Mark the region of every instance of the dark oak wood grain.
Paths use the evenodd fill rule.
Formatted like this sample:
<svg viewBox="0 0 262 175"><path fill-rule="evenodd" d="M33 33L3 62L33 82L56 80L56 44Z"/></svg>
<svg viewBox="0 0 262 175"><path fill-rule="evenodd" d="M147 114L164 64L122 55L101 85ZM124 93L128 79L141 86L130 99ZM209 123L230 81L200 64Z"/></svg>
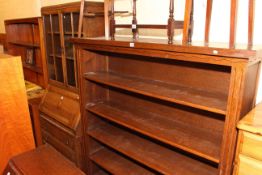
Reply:
<svg viewBox="0 0 262 175"><path fill-rule="evenodd" d="M120 152L119 156L137 161L141 167L145 166L157 172L165 174L210 174L230 175L232 170L234 153L236 142L236 124L245 112L253 108L257 85L257 80L261 59L260 51L254 47L250 48L246 45L242 47L236 46L232 49L229 44L221 45L215 45L204 43L198 44L178 43L168 44L168 40L140 39L133 41L133 39L116 37L114 41L110 39L101 38L73 39L77 52L81 100L81 112L83 116L82 120L84 129L87 133L86 140L87 146L85 151L90 175L100 172L101 168L88 160L90 156L105 145L112 151ZM94 140L98 141L94 144Z"/></svg>
<svg viewBox="0 0 262 175"><path fill-rule="evenodd" d="M104 148L104 149L98 151L92 155L91 154L90 159L99 165L113 174L118 175L126 174L127 175L151 175L155 174L137 165L131 161L124 158L116 153Z"/></svg>
<svg viewBox="0 0 262 175"><path fill-rule="evenodd" d="M18 175L22 174L33 175L39 174L40 175L44 174L55 175L59 174L78 175L84 175L84 173L73 164L70 161L64 157L53 148L49 145L43 145L45 146L41 146L34 150L26 152L22 154L16 156L11 159L5 172L6 173L10 173L11 171L11 175Z"/></svg>
<svg viewBox="0 0 262 175"><path fill-rule="evenodd" d="M175 152L165 148L134 135L110 125L103 125L88 131L88 134L94 138L109 146L126 155L131 156L135 160L148 166L153 168L160 173L165 174L177 174L192 175L196 172L207 175L212 174L217 174L217 169L200 162L194 160ZM161 162L161 164L158 163Z"/></svg>
<svg viewBox="0 0 262 175"><path fill-rule="evenodd" d="M141 110L132 108L130 109L109 103L103 104L98 104L92 107L87 108L87 110L95 114L114 122L141 133L176 147L200 156L214 162L219 163L219 148L221 144L221 134L220 136L216 133L211 133L207 130L182 123L178 121L170 119L165 116L160 116L157 114L149 113Z"/></svg>
<svg viewBox="0 0 262 175"><path fill-rule="evenodd" d="M196 90L191 88L173 84L169 84L152 80L142 79L134 77L128 76L119 76L118 74L102 72L92 72L84 74L84 77L88 80L94 81L103 84L130 91L134 92L148 96L158 98L162 100L170 101L176 103L193 107L221 114L226 114L226 103L227 97L222 94L215 94L209 93L205 91ZM209 103L209 106L205 105Z"/></svg>
<svg viewBox="0 0 262 175"><path fill-rule="evenodd" d="M24 75L25 79L43 87L47 87L48 79L47 75L46 60L44 52L45 52L43 37L42 19L37 17L34 18L16 19L5 20L6 35L7 51L9 54L21 56L23 64L24 71Z"/></svg>

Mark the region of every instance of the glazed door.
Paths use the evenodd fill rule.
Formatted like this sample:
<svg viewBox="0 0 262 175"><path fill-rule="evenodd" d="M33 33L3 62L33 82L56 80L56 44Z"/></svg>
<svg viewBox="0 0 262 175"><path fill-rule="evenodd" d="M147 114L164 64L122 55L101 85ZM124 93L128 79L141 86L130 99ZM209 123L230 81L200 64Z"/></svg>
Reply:
<svg viewBox="0 0 262 175"><path fill-rule="evenodd" d="M79 13L77 12L72 12L68 13L63 13L63 38L64 55L65 59L66 79L66 85L70 87L77 87L77 81L76 83L77 78L76 69L76 61L75 59L73 45L69 40L72 37L77 37L79 18Z"/></svg>
<svg viewBox="0 0 262 175"><path fill-rule="evenodd" d="M64 77L63 66L62 53L61 40L59 22L59 15L57 14L51 14L49 15L45 15L44 18L46 43L47 64L48 70L49 79L54 80L60 83L64 83Z"/></svg>

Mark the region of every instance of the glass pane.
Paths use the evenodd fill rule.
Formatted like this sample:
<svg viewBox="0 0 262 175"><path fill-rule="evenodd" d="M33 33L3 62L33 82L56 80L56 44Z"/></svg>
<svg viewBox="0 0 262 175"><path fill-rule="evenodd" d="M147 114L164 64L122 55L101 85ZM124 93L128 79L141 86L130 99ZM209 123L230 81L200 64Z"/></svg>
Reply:
<svg viewBox="0 0 262 175"><path fill-rule="evenodd" d="M63 14L63 24L64 34L67 35L72 35L72 30L71 21L71 17L70 13L65 13L67 14Z"/></svg>
<svg viewBox="0 0 262 175"><path fill-rule="evenodd" d="M45 15L44 18L45 34L46 46L47 60L48 72L49 78L54 80L56 79L54 65L53 50L52 35L51 30L52 32L51 25L51 16L49 15Z"/></svg>
<svg viewBox="0 0 262 175"><path fill-rule="evenodd" d="M62 65L62 61L61 57L57 57L55 58L56 64L57 77L57 81L64 82L63 73Z"/></svg>
<svg viewBox="0 0 262 175"><path fill-rule="evenodd" d="M73 49L73 45L69 40L70 38L78 35L74 35L74 33L78 31L74 29L76 28L72 28L72 26L74 23L73 13L66 13L64 14L63 15L63 21L64 37L65 55L66 61L67 75L68 85L72 86L76 86L75 79L74 60ZM73 22L72 20L73 18ZM77 20L78 22L78 19Z"/></svg>
<svg viewBox="0 0 262 175"><path fill-rule="evenodd" d="M73 13L73 23L74 29L76 36L77 36L79 21L79 13Z"/></svg>
<svg viewBox="0 0 262 175"><path fill-rule="evenodd" d="M61 46L60 35L54 35L54 48L55 54L57 57L61 57L62 53Z"/></svg>
<svg viewBox="0 0 262 175"><path fill-rule="evenodd" d="M67 61L67 72L68 84L72 86L75 86L76 85L75 80L75 73L74 64L74 60L66 58L68 59L66 59Z"/></svg>
<svg viewBox="0 0 262 175"><path fill-rule="evenodd" d="M59 33L59 19L58 14L54 14L50 16L52 16L52 28L54 33Z"/></svg>

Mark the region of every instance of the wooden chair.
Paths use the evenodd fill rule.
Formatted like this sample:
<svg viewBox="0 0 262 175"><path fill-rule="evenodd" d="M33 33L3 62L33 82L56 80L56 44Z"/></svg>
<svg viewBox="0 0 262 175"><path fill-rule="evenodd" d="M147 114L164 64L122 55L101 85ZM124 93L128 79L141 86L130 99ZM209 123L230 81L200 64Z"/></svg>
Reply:
<svg viewBox="0 0 262 175"><path fill-rule="evenodd" d="M229 44L230 48L235 48L237 24L238 6L238 0L231 0L230 19L230 31ZM249 0L248 28L248 46L250 49L253 45L253 41L254 25L255 0ZM209 41L210 24L211 20L212 12L213 0L207 0L206 18L205 31L205 43L208 43Z"/></svg>
<svg viewBox="0 0 262 175"><path fill-rule="evenodd" d="M88 2L84 0L81 0L80 9L79 23L78 30L78 38L80 38L81 36L85 36L84 37L88 36L88 32L89 33L87 28L89 28L86 23L88 23L88 21L93 21L91 20L85 20L85 18L91 19L92 18L94 19L96 16L96 20L94 24L91 25L97 25L98 29L104 29L104 5L101 9L101 6L98 6L94 8L89 8L89 5L92 5L92 2ZM100 32L98 32L98 35L104 35L104 30Z"/></svg>
<svg viewBox="0 0 262 175"><path fill-rule="evenodd" d="M173 43L174 31L176 29L183 29L183 42L186 43L191 42L192 35L193 31L193 0L186 0L185 11L184 21L178 21L174 19L174 0L170 0L169 11L169 17L168 21L166 25L146 24L138 24L136 14L137 16L136 4L136 0L133 0L132 24L116 24L115 19L114 0L111 0L109 4L110 4L110 8L111 12L109 12L110 16L110 20L109 24L110 32L111 39L115 39L115 34L116 28L128 28L132 29L133 37L134 41L138 36L138 30L142 28L161 29L167 29L168 43Z"/></svg>

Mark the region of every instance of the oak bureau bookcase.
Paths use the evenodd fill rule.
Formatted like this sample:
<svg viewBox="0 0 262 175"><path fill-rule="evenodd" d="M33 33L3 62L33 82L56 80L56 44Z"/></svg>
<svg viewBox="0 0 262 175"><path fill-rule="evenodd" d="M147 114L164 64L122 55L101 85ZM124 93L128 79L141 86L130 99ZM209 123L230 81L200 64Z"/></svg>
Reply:
<svg viewBox="0 0 262 175"><path fill-rule="evenodd" d="M41 9L44 23L44 27L46 51L47 64L49 83L46 95L44 97L40 105L40 121L42 137L44 143L49 143L78 166L82 169L84 169L82 149L83 141L81 126L81 119L79 100L76 62L73 44L68 40L73 37L84 36L95 37L104 35L104 16L96 16L95 13L103 14L104 8L104 4L101 2L87 2L84 4L78 2L63 4L45 7ZM86 17L80 21L80 8L83 5L84 15L92 13L94 15L90 17ZM83 28L79 29L79 23L83 23ZM100 24L100 28L96 26Z"/></svg>

